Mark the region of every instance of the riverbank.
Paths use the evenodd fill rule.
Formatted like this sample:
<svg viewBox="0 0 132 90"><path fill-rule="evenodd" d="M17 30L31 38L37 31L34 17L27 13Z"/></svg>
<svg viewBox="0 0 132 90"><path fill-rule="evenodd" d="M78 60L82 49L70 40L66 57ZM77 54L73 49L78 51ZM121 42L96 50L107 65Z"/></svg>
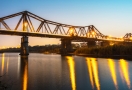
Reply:
<svg viewBox="0 0 132 90"><path fill-rule="evenodd" d="M88 54L76 54L76 56L91 57L96 58L105 58L118 59L127 59L131 61L132 61L132 56L130 55L110 55L104 56L106 55L100 55ZM74 55L75 55L75 54L74 53Z"/></svg>
<svg viewBox="0 0 132 90"><path fill-rule="evenodd" d="M74 53L76 54L74 55L83 56L94 57L99 58L97 57L106 58L113 58L124 59L128 59L132 60L132 45L115 45L111 46L99 47L94 47L88 48L89 47L84 47L77 49Z"/></svg>
<svg viewBox="0 0 132 90"><path fill-rule="evenodd" d="M118 59L124 59L131 60L132 62L132 55L102 55L88 54L78 54L70 53L62 55L60 53L37 53L39 54L51 55L55 55L68 56L80 56L87 57L100 58L105 58ZM21 53L19 52L2 52L5 53ZM30 52L32 53L36 53L38 52Z"/></svg>

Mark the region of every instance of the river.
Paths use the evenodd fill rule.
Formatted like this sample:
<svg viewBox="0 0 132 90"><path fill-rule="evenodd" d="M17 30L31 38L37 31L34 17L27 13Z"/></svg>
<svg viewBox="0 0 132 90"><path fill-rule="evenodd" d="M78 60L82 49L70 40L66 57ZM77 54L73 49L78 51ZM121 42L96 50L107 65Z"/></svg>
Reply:
<svg viewBox="0 0 132 90"><path fill-rule="evenodd" d="M0 56L0 75L0 79L1 83L0 84L7 88L7 90L132 90L132 61L123 59L119 59L99 58L88 57L74 56L70 56L52 55L40 54L36 53L32 53L27 57L29 58L23 58L17 53L1 53Z"/></svg>

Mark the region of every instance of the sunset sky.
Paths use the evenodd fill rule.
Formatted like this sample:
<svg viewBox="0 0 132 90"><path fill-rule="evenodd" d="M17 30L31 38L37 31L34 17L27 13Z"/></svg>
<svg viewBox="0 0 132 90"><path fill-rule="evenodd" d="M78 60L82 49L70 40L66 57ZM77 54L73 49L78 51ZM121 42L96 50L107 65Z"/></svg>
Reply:
<svg viewBox="0 0 132 90"><path fill-rule="evenodd" d="M99 31L105 35L109 35L119 37L123 36L127 33L132 33L132 0L0 0L0 17L2 17L19 12L24 11L26 10L35 14L43 18L53 21L66 24L83 26L94 25ZM15 46L19 45L21 41L20 38L22 37L14 36L8 36L0 35L0 47L3 46ZM52 44L56 44L60 43L59 40L59 39L39 38L33 37L29 37L29 45L39 45Z"/></svg>

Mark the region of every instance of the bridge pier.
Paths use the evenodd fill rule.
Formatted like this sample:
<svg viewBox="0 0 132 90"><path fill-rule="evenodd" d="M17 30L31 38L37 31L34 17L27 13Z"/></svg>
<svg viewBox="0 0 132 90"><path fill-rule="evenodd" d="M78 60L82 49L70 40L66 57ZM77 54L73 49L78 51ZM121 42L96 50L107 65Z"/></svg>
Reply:
<svg viewBox="0 0 132 90"><path fill-rule="evenodd" d="M96 42L94 41L88 41L87 44L88 47L95 47L96 46Z"/></svg>
<svg viewBox="0 0 132 90"><path fill-rule="evenodd" d="M108 41L102 41L101 44L101 46L109 46L110 44L110 42Z"/></svg>
<svg viewBox="0 0 132 90"><path fill-rule="evenodd" d="M28 39L28 37L27 36L23 36L21 39L21 50L20 55L23 56L28 56L29 54Z"/></svg>
<svg viewBox="0 0 132 90"><path fill-rule="evenodd" d="M20 74L21 86L21 90L27 90L28 88L28 56L26 57L21 57L20 55L21 60L20 58Z"/></svg>
<svg viewBox="0 0 132 90"><path fill-rule="evenodd" d="M72 48L71 39L61 39L61 47L60 51L61 55L66 55L72 52L73 51Z"/></svg>

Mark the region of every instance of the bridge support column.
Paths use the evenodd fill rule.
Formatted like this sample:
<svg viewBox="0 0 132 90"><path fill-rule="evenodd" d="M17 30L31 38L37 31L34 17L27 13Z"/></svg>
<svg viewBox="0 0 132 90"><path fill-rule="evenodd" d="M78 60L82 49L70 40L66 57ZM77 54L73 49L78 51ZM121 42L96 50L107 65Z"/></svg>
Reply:
<svg viewBox="0 0 132 90"><path fill-rule="evenodd" d="M29 54L28 41L28 37L27 36L23 36L21 39L21 51L20 55L23 56L28 56Z"/></svg>
<svg viewBox="0 0 132 90"><path fill-rule="evenodd" d="M72 47L71 40L69 39L61 39L61 50L60 51L61 55L66 55L72 52Z"/></svg>
<svg viewBox="0 0 132 90"><path fill-rule="evenodd" d="M94 41L88 41L87 44L88 47L95 47L96 46L96 42Z"/></svg>
<svg viewBox="0 0 132 90"><path fill-rule="evenodd" d="M101 44L101 46L109 46L110 44L110 42L106 41L102 41Z"/></svg>

